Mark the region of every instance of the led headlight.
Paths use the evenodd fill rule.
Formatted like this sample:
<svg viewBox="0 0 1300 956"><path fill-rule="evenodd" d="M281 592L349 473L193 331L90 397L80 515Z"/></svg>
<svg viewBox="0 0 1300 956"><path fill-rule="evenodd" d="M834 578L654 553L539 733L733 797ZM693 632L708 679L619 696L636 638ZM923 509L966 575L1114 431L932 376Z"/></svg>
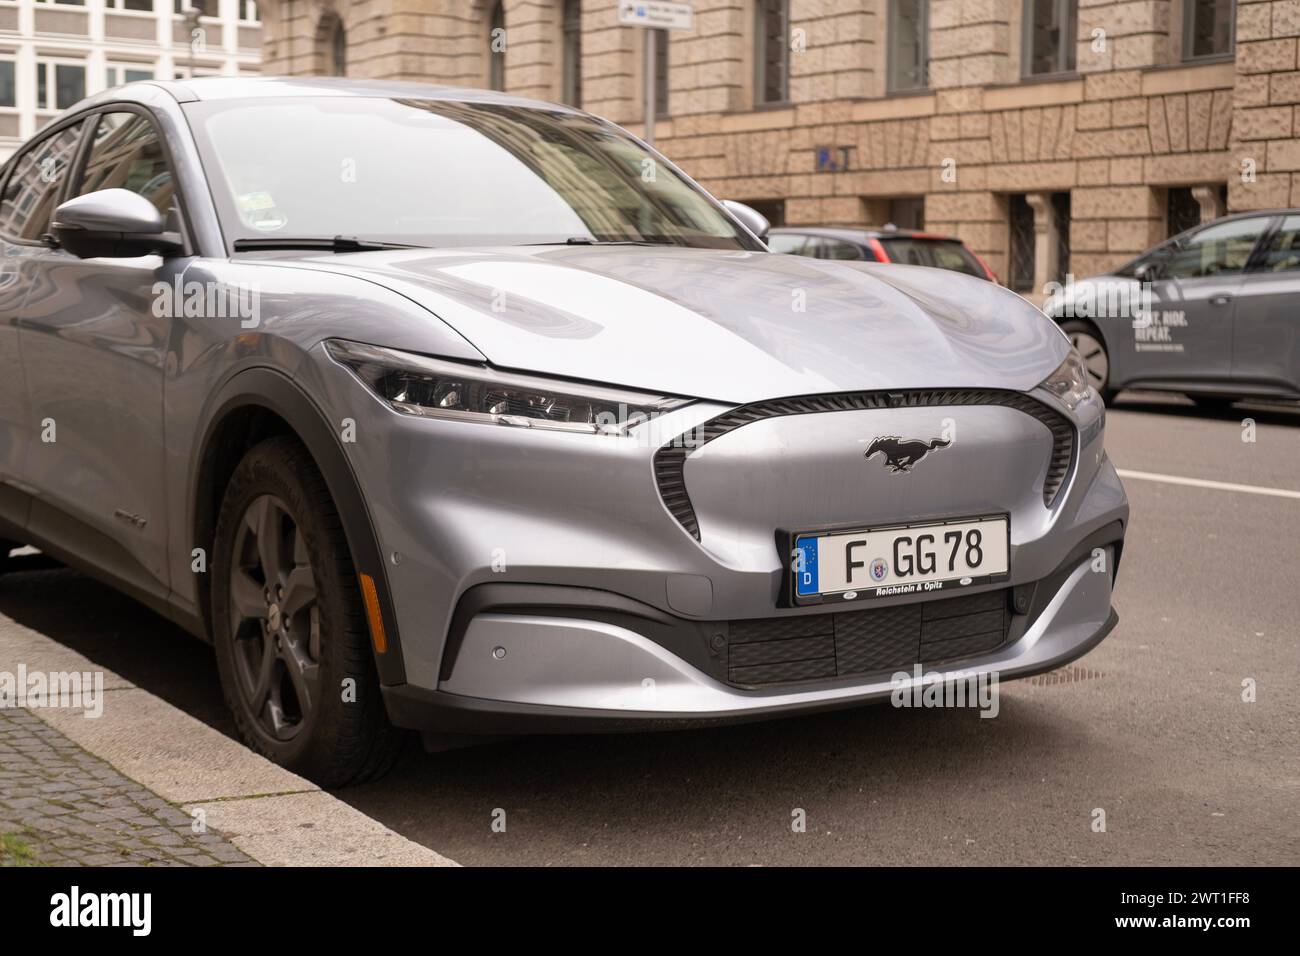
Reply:
<svg viewBox="0 0 1300 956"><path fill-rule="evenodd" d="M1041 386L1054 394L1072 411L1087 397L1091 390L1087 369L1079 353L1072 349L1058 368L1042 382Z"/></svg>
<svg viewBox="0 0 1300 956"><path fill-rule="evenodd" d="M331 357L350 369L389 406L404 414L596 434L624 434L630 427L685 404L688 400L495 370L479 365L437 359L403 351L340 340L329 340L324 344Z"/></svg>

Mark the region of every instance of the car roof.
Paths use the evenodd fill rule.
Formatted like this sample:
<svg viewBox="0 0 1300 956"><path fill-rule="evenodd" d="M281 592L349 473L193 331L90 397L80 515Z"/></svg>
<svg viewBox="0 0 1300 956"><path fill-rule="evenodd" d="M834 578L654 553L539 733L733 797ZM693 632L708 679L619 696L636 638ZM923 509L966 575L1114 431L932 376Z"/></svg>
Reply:
<svg viewBox="0 0 1300 956"><path fill-rule="evenodd" d="M854 242L868 239L913 238L941 241L961 241L956 237L919 230L871 228L837 227L814 227L787 226L771 228L770 234L788 234L807 235L839 239Z"/></svg>
<svg viewBox="0 0 1300 956"><path fill-rule="evenodd" d="M392 80L310 76L219 76L167 81L147 80L127 84L83 100L77 107L94 105L129 97L131 89L146 86L162 88L180 103L290 97L356 97L420 99L522 106L581 113L571 107L493 91L433 84Z"/></svg>

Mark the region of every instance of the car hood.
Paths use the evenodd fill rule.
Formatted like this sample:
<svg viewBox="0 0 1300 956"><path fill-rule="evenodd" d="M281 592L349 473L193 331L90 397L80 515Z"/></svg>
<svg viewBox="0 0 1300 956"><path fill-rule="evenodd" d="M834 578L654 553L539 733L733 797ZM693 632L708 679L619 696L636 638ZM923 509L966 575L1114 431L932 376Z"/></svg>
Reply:
<svg viewBox="0 0 1300 956"><path fill-rule="evenodd" d="M351 274L385 286L421 304L478 349L495 366L735 403L785 396L874 389L989 387L1028 390L1043 380L1068 354L1068 342L1034 306L996 284L946 271L897 265L861 265L766 253L667 247L574 245L491 249L399 250L309 257L276 264ZM372 344L417 350L420 344L387 339L381 327L356 335Z"/></svg>

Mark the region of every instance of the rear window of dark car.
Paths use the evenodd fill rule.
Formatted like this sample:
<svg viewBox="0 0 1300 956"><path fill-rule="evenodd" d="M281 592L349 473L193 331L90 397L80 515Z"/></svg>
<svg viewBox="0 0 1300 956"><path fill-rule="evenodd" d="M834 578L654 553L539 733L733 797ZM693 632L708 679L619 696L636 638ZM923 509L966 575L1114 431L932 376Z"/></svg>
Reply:
<svg viewBox="0 0 1300 956"><path fill-rule="evenodd" d="M891 262L942 268L981 278L987 278L987 274L974 255L957 240L916 237L896 237L879 239Z"/></svg>

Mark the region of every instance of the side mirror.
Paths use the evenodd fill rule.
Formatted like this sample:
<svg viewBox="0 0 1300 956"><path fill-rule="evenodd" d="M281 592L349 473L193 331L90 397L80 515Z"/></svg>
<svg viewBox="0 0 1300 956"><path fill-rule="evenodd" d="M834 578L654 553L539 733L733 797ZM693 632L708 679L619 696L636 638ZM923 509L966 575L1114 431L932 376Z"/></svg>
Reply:
<svg viewBox="0 0 1300 956"><path fill-rule="evenodd" d="M180 251L182 244L178 233L166 232L162 215L150 201L138 194L122 188L110 188L89 193L63 202L55 211L51 225L52 238L58 245L80 258L103 257L133 257L156 253L166 256Z"/></svg>
<svg viewBox="0 0 1300 956"><path fill-rule="evenodd" d="M722 205L753 234L764 243L768 242L770 227L770 223L767 218L751 207L740 202L729 200L722 200Z"/></svg>

